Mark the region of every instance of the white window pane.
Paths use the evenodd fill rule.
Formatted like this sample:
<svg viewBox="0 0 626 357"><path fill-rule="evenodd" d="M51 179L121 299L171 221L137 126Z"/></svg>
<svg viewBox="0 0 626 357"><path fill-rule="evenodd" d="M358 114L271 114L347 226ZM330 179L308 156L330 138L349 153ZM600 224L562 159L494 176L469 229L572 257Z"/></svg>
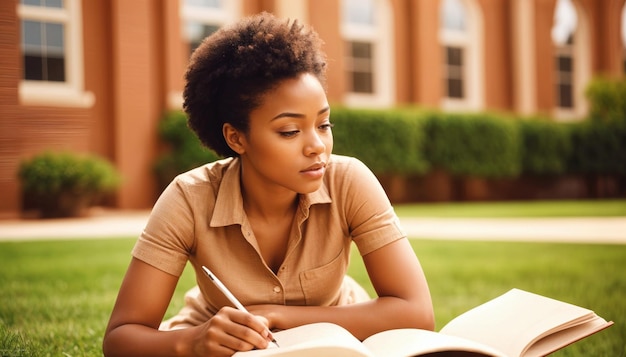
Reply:
<svg viewBox="0 0 626 357"><path fill-rule="evenodd" d="M64 7L63 2L63 0L45 0L44 2L44 6L49 7L58 8L62 8Z"/></svg>
<svg viewBox="0 0 626 357"><path fill-rule="evenodd" d="M42 35L42 22L31 21L25 20L27 21L22 21L22 42L23 46L28 47L32 46L39 47L43 44Z"/></svg>
<svg viewBox="0 0 626 357"><path fill-rule="evenodd" d="M375 5L373 0L343 0L343 21L350 24L371 25L375 25L375 18L374 11Z"/></svg>
<svg viewBox="0 0 626 357"><path fill-rule="evenodd" d="M206 24L195 22L190 21L185 23L185 31L187 38L189 46L190 54L198 47L204 38L210 35L219 29L219 26L210 24Z"/></svg>
<svg viewBox="0 0 626 357"><path fill-rule="evenodd" d="M24 5L33 6L37 6L53 8L62 8L64 7L63 2L63 0L21 0L20 3Z"/></svg>
<svg viewBox="0 0 626 357"><path fill-rule="evenodd" d="M444 0L441 5L440 16L441 23L444 28L450 30L461 31L465 31L467 27L466 20L467 22L467 15L465 7L461 0Z"/></svg>
<svg viewBox="0 0 626 357"><path fill-rule="evenodd" d="M577 26L577 14L574 6L571 2L571 0L558 0L555 11L554 18L554 24L551 33L552 39L556 45L563 45L567 43L569 38L573 36Z"/></svg>
<svg viewBox="0 0 626 357"><path fill-rule="evenodd" d="M63 36L64 38L63 29L63 25L58 23L46 23L45 26L46 41L46 45L50 48L59 49L63 52L64 43Z"/></svg>
<svg viewBox="0 0 626 357"><path fill-rule="evenodd" d="M214 8L222 8L222 1L220 0L185 0L184 5L187 6L205 7Z"/></svg>

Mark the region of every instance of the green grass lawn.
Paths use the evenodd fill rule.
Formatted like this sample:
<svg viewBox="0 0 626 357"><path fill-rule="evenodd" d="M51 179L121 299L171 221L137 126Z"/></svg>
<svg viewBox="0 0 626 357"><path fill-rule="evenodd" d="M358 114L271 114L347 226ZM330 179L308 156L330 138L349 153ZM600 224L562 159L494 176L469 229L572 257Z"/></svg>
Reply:
<svg viewBox="0 0 626 357"><path fill-rule="evenodd" d="M429 284L435 309L437 329L441 328L454 317L515 287L547 296L594 310L599 315L616 323L608 329L553 354L555 356L626 356L626 245L592 245L549 243L445 241L429 240L413 240L412 245L424 268ZM374 294L358 255L354 252L350 274L369 289L370 295Z"/></svg>
<svg viewBox="0 0 626 357"><path fill-rule="evenodd" d="M438 329L458 314L516 287L592 309L605 318L616 321L614 326L554 354L558 356L626 356L626 245L563 244L551 243L442 241L432 240L413 240L413 247L427 274L434 303ZM134 239L98 239L90 240L0 242L0 356L100 356L102 336L129 260ZM609 201L534 202L514 203L426 204L397 207L398 215L405 216L471 217L588 216L626 216L626 200ZM180 309L184 292L194 285L195 278L188 267L183 275L166 316L170 316ZM373 293L358 255L355 251L350 273Z"/></svg>
<svg viewBox="0 0 626 357"><path fill-rule="evenodd" d="M470 242L415 240L413 246L427 273L435 307L438 329L457 315L514 287L528 290L593 309L600 315L616 322L614 326L558 352L555 356L624 356L626 352L626 302L624 298L626 294L626 246L565 244ZM130 256L129 252L133 244L133 239L112 239L106 240L11 242L0 242L0 257L3 267L0 277L0 356L98 356L104 329ZM195 283L191 270L186 269L168 312L168 316L176 312L182 305L182 293ZM350 273L372 291L359 258L355 253Z"/></svg>
<svg viewBox="0 0 626 357"><path fill-rule="evenodd" d="M586 200L552 201L529 201L481 202L402 204L394 206L396 213L401 217L523 217L581 217L586 216L603 217L626 216L626 200Z"/></svg>

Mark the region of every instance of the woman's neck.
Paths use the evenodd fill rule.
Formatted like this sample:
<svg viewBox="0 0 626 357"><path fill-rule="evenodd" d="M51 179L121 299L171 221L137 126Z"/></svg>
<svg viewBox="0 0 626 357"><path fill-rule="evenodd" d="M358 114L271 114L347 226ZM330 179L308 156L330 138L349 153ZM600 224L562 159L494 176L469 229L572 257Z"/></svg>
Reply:
<svg viewBox="0 0 626 357"><path fill-rule="evenodd" d="M241 189L244 209L247 215L267 221L273 221L282 219L288 216L292 217L298 205L298 193L281 187L276 187L273 189L251 182L247 182L242 175L241 182Z"/></svg>

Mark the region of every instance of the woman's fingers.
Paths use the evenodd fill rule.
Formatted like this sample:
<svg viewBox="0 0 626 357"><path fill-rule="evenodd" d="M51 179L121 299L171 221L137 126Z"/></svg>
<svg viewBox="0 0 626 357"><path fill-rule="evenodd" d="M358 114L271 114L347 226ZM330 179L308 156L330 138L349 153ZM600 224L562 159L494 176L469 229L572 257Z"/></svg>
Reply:
<svg viewBox="0 0 626 357"><path fill-rule="evenodd" d="M241 311L228 307L224 307L210 320L207 332L207 337L208 341L214 341L221 346L236 351L247 351L255 348L262 349L267 348L271 339L268 327L264 323L264 319L260 319L247 312Z"/></svg>

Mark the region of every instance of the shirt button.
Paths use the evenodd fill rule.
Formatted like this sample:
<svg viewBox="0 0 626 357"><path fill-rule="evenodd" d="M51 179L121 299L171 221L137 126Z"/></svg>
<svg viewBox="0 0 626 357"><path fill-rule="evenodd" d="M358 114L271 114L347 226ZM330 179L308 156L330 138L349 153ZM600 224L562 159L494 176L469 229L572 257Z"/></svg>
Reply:
<svg viewBox="0 0 626 357"><path fill-rule="evenodd" d="M279 293L281 292L281 288L279 286L275 286L273 289L274 293Z"/></svg>

